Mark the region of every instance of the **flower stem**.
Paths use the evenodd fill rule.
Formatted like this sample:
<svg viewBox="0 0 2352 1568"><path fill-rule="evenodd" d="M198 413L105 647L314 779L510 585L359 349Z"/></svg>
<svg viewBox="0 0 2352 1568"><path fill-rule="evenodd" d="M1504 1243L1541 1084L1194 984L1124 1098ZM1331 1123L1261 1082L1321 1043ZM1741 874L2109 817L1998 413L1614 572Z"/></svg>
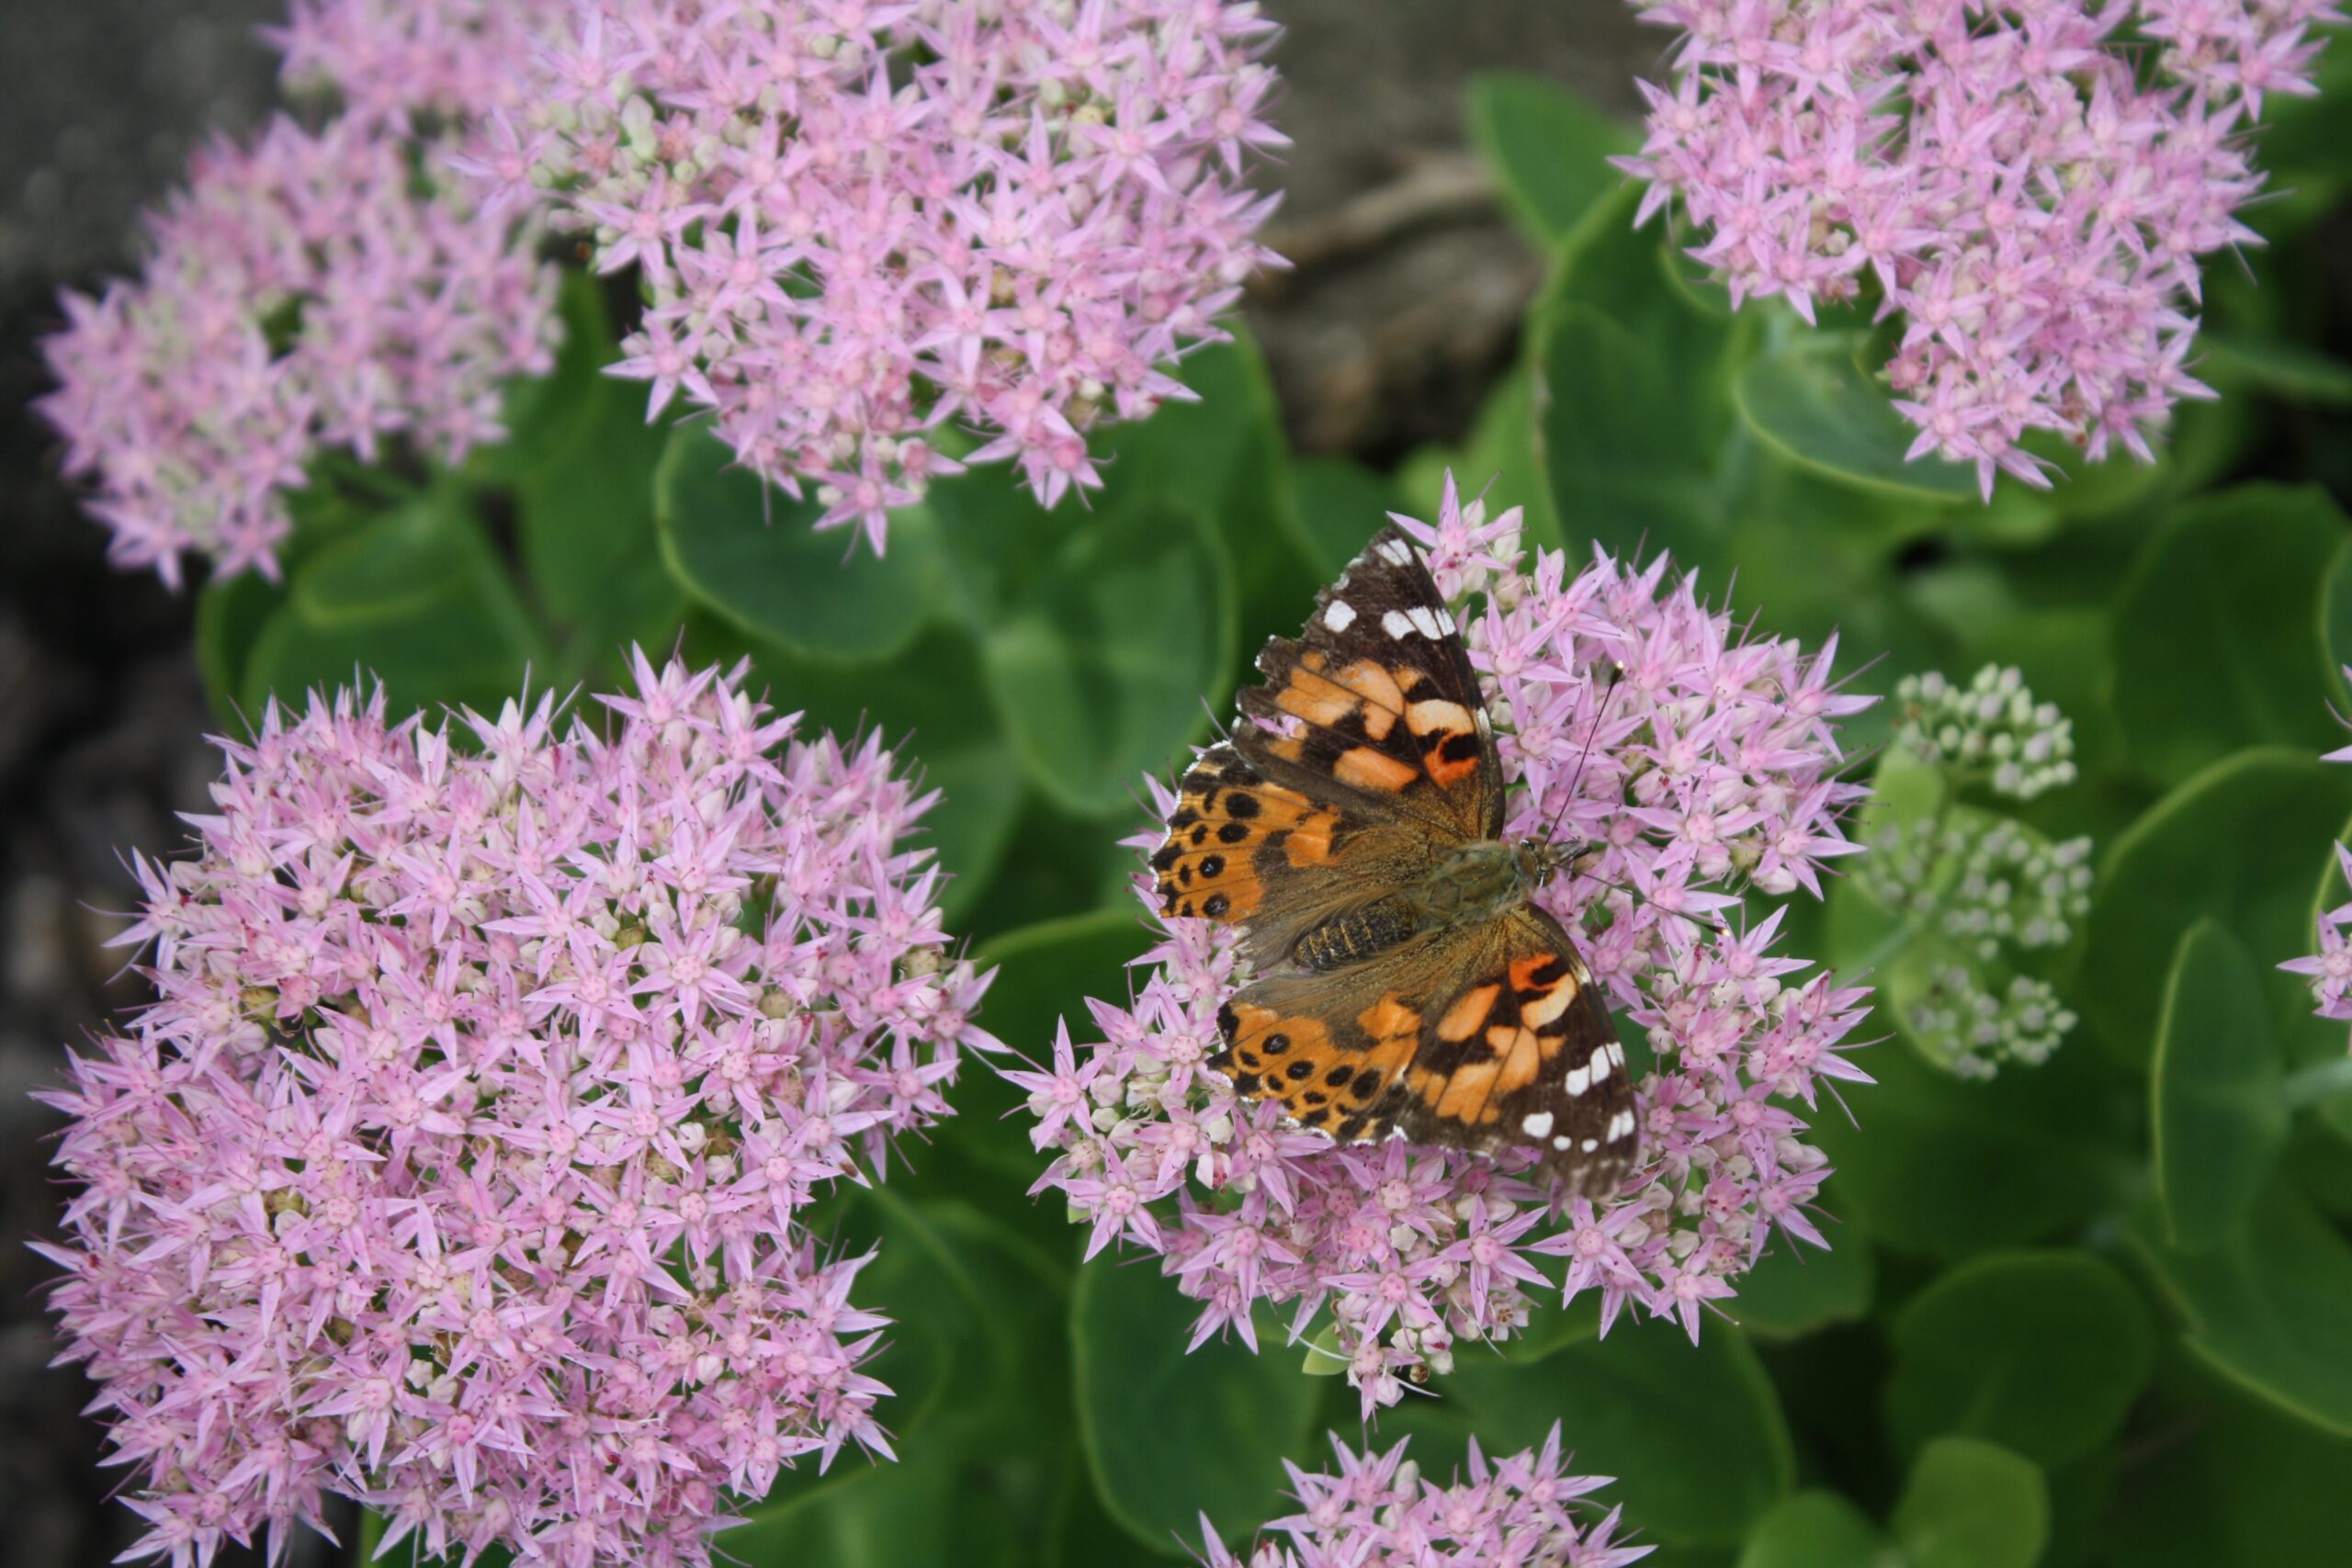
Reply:
<svg viewBox="0 0 2352 1568"><path fill-rule="evenodd" d="M1909 915L1875 944L1858 963L1845 967L1849 974L1857 976L1879 972L1899 956L1925 931L1928 924L1927 915L1923 912Z"/></svg>

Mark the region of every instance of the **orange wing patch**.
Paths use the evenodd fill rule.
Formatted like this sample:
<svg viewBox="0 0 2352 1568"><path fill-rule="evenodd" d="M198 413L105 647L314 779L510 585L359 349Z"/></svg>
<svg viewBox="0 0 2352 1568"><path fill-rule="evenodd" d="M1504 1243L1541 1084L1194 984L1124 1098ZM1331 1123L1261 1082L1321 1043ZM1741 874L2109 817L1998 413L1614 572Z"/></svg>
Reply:
<svg viewBox="0 0 2352 1568"><path fill-rule="evenodd" d="M1465 987L1446 1005L1429 1044L1408 1072L1407 1085L1426 1111L1440 1122L1468 1127L1492 1127L1500 1121L1506 1105L1538 1083L1570 1043L1568 1014L1581 989L1574 968L1560 953L1543 951L1512 956L1500 974Z"/></svg>
<svg viewBox="0 0 2352 1568"><path fill-rule="evenodd" d="M1220 1010L1219 1022L1227 1046L1208 1065L1229 1077L1237 1091L1250 1098L1277 1100L1287 1117L1300 1124L1329 1132L1343 1143L1362 1137L1383 1108L1384 1093L1412 1054L1420 1032L1420 1013L1391 992L1361 1015L1352 1029L1305 1015L1287 1015L1239 997Z"/></svg>
<svg viewBox="0 0 2352 1568"><path fill-rule="evenodd" d="M1477 713L1427 670L1408 661L1363 657L1341 663L1322 649L1307 648L1292 654L1279 642L1261 661L1281 683L1243 693L1244 710L1262 716L1295 718L1308 728L1294 738L1252 739L1283 760L1318 763L1343 784L1378 795L1406 795L1427 780L1446 795L1475 782L1487 752Z"/></svg>
<svg viewBox="0 0 2352 1568"><path fill-rule="evenodd" d="M1375 741L1384 740L1408 707L1404 682L1420 678L1413 670L1392 671L1369 659L1356 660L1332 673L1328 658L1319 650L1307 650L1290 667L1288 682L1274 698L1277 708L1321 728L1336 729L1360 713L1364 735Z"/></svg>
<svg viewBox="0 0 2352 1568"><path fill-rule="evenodd" d="M1243 922L1258 911L1266 895L1260 857L1273 852L1289 867L1301 868L1329 862L1339 813L1260 777L1227 745L1204 752L1182 781L1179 804L1168 819L1168 835L1150 859L1162 914Z"/></svg>

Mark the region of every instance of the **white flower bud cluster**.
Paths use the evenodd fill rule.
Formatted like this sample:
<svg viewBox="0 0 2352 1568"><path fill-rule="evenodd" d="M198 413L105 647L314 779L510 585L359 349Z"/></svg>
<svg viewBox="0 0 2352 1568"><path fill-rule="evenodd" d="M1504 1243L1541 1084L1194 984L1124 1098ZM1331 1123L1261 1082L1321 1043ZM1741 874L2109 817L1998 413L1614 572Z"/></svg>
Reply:
<svg viewBox="0 0 2352 1568"><path fill-rule="evenodd" d="M1986 665L1962 689L1937 671L1903 678L1895 690L1900 718L1894 742L1928 761L1954 769L1964 780L1985 783L1996 795L2021 801L2031 800L2048 789L2071 783L2076 778L2071 724L2052 703L2036 702L2015 666Z"/></svg>
<svg viewBox="0 0 2352 1568"><path fill-rule="evenodd" d="M1924 1052L1963 1078L1989 1078L2005 1061L2031 1066L2047 1059L2076 1021L2045 981L2012 971L2014 954L2064 947L2088 912L2092 877L2087 836L2052 843L2023 825L1978 807L1951 804L1929 817L1890 822L1874 831L1855 874L1861 887L1933 947L1928 990L1905 1014L1909 1032ZM2015 668L1986 666L1962 689L1937 672L1903 679L1896 690L1902 712L1894 744L1943 772L1951 787L1979 784L1998 795L2022 802L2075 778L2070 723L2052 704L2036 702Z"/></svg>
<svg viewBox="0 0 2352 1568"><path fill-rule="evenodd" d="M2065 1007L2050 983L2032 976L2013 975L1998 996L1967 965L1955 964L1939 968L1925 998L1912 1009L1908 1021L1913 1037L1922 1047L1961 1078L1989 1080L2003 1062L2033 1067L2046 1061L2076 1022L2076 1015Z"/></svg>
<svg viewBox="0 0 2352 1568"><path fill-rule="evenodd" d="M1968 813L1936 823L1888 823L1874 834L1857 874L1871 895L1892 908L1932 920L1939 932L1980 962L1995 961L2003 943L2031 951L2063 947L2088 909L2092 876L2087 835L2052 844L2009 819Z"/></svg>

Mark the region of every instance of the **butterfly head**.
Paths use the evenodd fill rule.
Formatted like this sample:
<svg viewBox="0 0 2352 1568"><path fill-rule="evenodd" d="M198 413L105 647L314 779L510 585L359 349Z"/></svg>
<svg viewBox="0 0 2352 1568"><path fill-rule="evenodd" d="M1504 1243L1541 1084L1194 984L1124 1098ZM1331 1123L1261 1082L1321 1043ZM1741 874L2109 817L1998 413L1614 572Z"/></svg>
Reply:
<svg viewBox="0 0 2352 1568"><path fill-rule="evenodd" d="M1562 867L1573 861L1580 851L1580 846L1562 843L1546 837L1535 837L1518 841L1512 847L1513 866L1523 892L1530 895L1547 886Z"/></svg>

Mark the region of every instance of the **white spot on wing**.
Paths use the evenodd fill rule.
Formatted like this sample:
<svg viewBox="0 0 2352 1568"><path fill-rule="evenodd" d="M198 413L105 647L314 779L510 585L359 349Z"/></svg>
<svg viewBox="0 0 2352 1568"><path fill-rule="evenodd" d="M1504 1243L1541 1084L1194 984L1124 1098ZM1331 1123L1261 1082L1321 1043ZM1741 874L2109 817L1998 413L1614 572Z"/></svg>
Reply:
<svg viewBox="0 0 2352 1568"><path fill-rule="evenodd" d="M1438 613L1424 605L1416 605L1408 614L1408 619L1413 628L1424 636L1432 639L1441 638L1450 627L1442 627Z"/></svg>
<svg viewBox="0 0 2352 1568"><path fill-rule="evenodd" d="M1579 1097L1586 1092L1592 1081L1589 1062L1568 1070L1565 1077L1564 1086L1566 1093L1571 1097Z"/></svg>
<svg viewBox="0 0 2352 1568"><path fill-rule="evenodd" d="M1606 1142L1614 1143L1631 1134L1634 1126L1634 1118L1631 1111L1619 1111L1611 1119L1605 1133Z"/></svg>
<svg viewBox="0 0 2352 1568"><path fill-rule="evenodd" d="M1376 547L1375 553L1387 561L1399 566L1409 565L1413 558L1410 547L1402 540L1390 539L1383 542Z"/></svg>
<svg viewBox="0 0 2352 1568"><path fill-rule="evenodd" d="M1554 1113L1547 1111L1529 1114L1522 1121L1522 1129L1529 1136L1539 1139L1549 1135L1555 1120Z"/></svg>
<svg viewBox="0 0 2352 1568"><path fill-rule="evenodd" d="M1555 1137L1552 1141L1553 1148L1559 1150L1566 1150L1571 1146L1573 1140L1565 1134Z"/></svg>
<svg viewBox="0 0 2352 1568"><path fill-rule="evenodd" d="M1357 612L1343 600L1334 599L1328 605L1324 614L1324 619L1328 626L1334 632L1342 632L1355 620Z"/></svg>
<svg viewBox="0 0 2352 1568"><path fill-rule="evenodd" d="M1404 612L1390 610L1384 615L1382 624L1384 631L1392 638L1401 639L1414 628Z"/></svg>
<svg viewBox="0 0 2352 1568"><path fill-rule="evenodd" d="M1598 1141L1591 1138L1584 1138L1581 1143L1582 1152L1589 1153L1594 1152L1599 1146Z"/></svg>

